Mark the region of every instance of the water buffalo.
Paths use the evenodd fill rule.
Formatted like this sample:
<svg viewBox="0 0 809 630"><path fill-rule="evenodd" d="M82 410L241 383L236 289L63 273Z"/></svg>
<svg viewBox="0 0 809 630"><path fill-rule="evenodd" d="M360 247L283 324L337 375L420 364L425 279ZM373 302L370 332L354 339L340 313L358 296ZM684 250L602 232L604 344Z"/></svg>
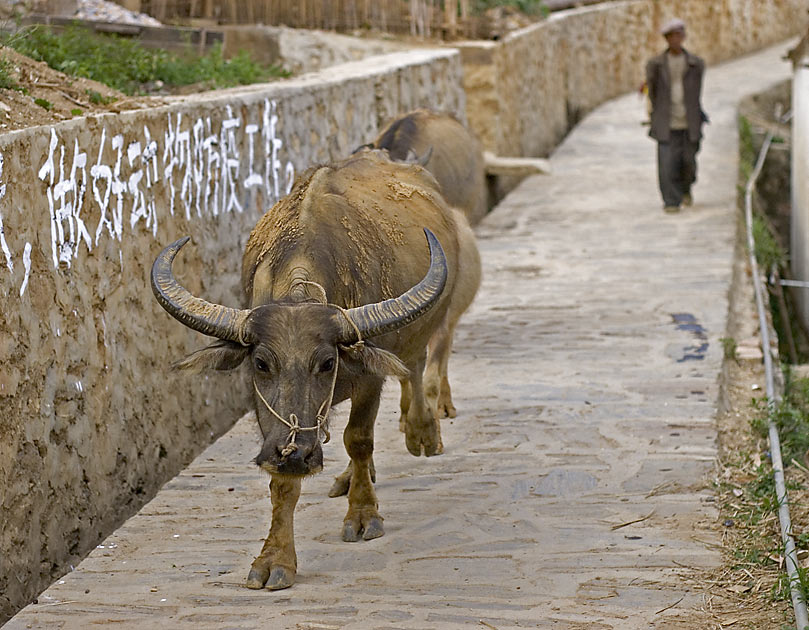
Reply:
<svg viewBox="0 0 809 630"><path fill-rule="evenodd" d="M484 217L487 211L488 196L485 175L485 164L481 144L472 132L451 115L424 109L418 109L399 117L391 122L369 146L373 148L387 150L392 160L403 161L420 161L435 177L447 202L464 213L472 226Z"/></svg>
<svg viewBox="0 0 809 630"><path fill-rule="evenodd" d="M371 475L374 427L385 375L408 380L409 404L405 418L405 440L410 453L432 455L442 450L435 403L428 400L424 390L439 392L441 383L424 383L427 345L443 338L459 316L460 303L472 301L464 287L462 261L477 261L475 246L457 212L447 206L432 175L419 166L393 162L383 152L365 150L333 165L312 168L297 180L291 192L260 219L250 235L243 258L242 285L250 307L242 310L214 304L192 295L173 277L172 262L187 238L167 246L152 267L152 287L159 304L182 324L219 340L178 363L179 368L230 370L246 360L256 415L264 440L255 462L271 475L272 518L270 532L248 575L247 587L279 589L293 585L297 568L292 519L303 477L322 470L321 432L326 435L330 405L351 398L351 411L342 439L351 461L347 485L348 507L342 530L343 541L371 540L384 534ZM438 379L440 369L432 369L426 378Z"/></svg>

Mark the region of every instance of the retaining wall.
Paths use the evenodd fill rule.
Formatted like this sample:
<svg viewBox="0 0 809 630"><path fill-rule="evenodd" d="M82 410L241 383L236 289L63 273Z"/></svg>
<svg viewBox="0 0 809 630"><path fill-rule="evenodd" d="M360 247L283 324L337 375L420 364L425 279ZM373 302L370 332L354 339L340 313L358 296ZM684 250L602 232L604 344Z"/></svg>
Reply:
<svg viewBox="0 0 809 630"><path fill-rule="evenodd" d="M665 41L659 33L660 24L672 17L682 17L688 24L685 46L712 64L779 42L805 31L808 16L806 0L628 0L552 14L547 20L509 34L501 42L465 42L457 45L462 52L468 119L487 149L502 155L546 156L581 117L606 100L639 88L644 79L646 60L665 48Z"/></svg>
<svg viewBox="0 0 809 630"><path fill-rule="evenodd" d="M207 342L172 319L153 300L148 277L151 263L164 245L188 233L193 239L178 261L178 275L191 291L222 304L242 306L239 284L241 253L250 231L262 212L290 188L294 175L311 165L340 158L377 135L382 125L397 113L425 105L464 114L460 56L453 50L420 50L347 64L294 80L186 98L154 109L91 117L0 135L0 468L0 623L78 560L243 413L248 396L238 376L226 374L197 377L169 371L170 363Z"/></svg>

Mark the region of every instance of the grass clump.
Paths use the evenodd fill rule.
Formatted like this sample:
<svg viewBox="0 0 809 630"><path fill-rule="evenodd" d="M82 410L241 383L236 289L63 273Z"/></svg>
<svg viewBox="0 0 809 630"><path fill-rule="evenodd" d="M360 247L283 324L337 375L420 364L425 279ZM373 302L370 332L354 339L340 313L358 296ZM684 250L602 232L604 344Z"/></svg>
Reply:
<svg viewBox="0 0 809 630"><path fill-rule="evenodd" d="M753 130L750 122L745 116L740 116L738 128L739 130L739 148L740 152L739 159L739 168L742 185L746 184L754 168L757 157L757 153L753 139Z"/></svg>
<svg viewBox="0 0 809 630"><path fill-rule="evenodd" d="M738 361L738 354L737 352L738 348L737 343L735 339L731 337L721 337L720 342L723 348L723 355L725 359L731 360Z"/></svg>
<svg viewBox="0 0 809 630"><path fill-rule="evenodd" d="M778 269L785 268L788 263L787 253L777 241L770 227L758 213L754 213L752 231L753 232L755 255L761 269L768 271L774 269Z"/></svg>
<svg viewBox="0 0 809 630"><path fill-rule="evenodd" d="M763 401L756 401L760 412L753 422L753 427L761 437L766 438L768 433L768 426L770 419L774 422L778 429L781 445L782 458L786 465L793 461L804 462L809 449L809 378L792 379L788 371L784 396L778 405L769 410Z"/></svg>
<svg viewBox="0 0 809 630"><path fill-rule="evenodd" d="M231 59L225 59L219 43L202 58L192 53L176 54L160 49L148 49L135 40L112 34L99 34L73 24L59 34L44 26L35 26L26 30L24 38L17 34L5 43L21 53L36 60L46 62L50 67L70 75L92 79L129 95L145 93L147 84L160 82L169 88L193 84L204 84L204 88L211 89L258 82L289 75L278 66L266 67L254 62L244 50Z"/></svg>
<svg viewBox="0 0 809 630"><path fill-rule="evenodd" d="M12 64L8 59L0 58L0 89L4 89L23 90L17 82L14 77Z"/></svg>

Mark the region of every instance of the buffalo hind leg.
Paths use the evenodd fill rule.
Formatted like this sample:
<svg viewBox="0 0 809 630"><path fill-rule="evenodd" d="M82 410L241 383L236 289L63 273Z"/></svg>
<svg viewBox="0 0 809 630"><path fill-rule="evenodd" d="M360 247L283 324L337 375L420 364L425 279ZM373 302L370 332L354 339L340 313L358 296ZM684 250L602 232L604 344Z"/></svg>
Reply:
<svg viewBox="0 0 809 630"><path fill-rule="evenodd" d="M454 328L446 320L431 338L428 348L428 357L424 380L425 396L429 407L434 413L436 418L456 418L457 412L452 400L448 375L448 363L451 350Z"/></svg>
<svg viewBox="0 0 809 630"><path fill-rule="evenodd" d="M406 429L406 421L411 402L412 392L409 379L403 377L400 381L401 390L400 401L400 411L399 428L400 432L404 433Z"/></svg>
<svg viewBox="0 0 809 630"><path fill-rule="evenodd" d="M253 562L247 580L247 588L260 589L265 586L272 591L290 587L295 581L297 566L297 560L294 543L293 524L293 514L300 495L302 478L297 476L272 475L270 486L272 509L271 528L260 553Z"/></svg>
<svg viewBox="0 0 809 630"><path fill-rule="evenodd" d="M372 481L371 470L374 441L374 423L378 411L383 379L376 379L360 390L352 399L352 406L348 422L343 435L346 450L351 460L351 472L348 490L348 510L344 520L342 539L347 542L355 542L361 538L368 540L384 535L383 520L378 511L378 504Z"/></svg>
<svg viewBox="0 0 809 630"><path fill-rule="evenodd" d="M405 435L406 446L409 452L416 456L420 456L423 450L426 457L443 453L443 446L440 433L440 426L434 409L426 400L423 378L425 357L423 357L414 365L410 367L410 389L411 393L410 404L406 420Z"/></svg>
<svg viewBox="0 0 809 630"><path fill-rule="evenodd" d="M346 468L341 474L337 476L327 496L332 497L332 498L342 496L347 494L349 489L352 475L352 464L350 461ZM376 476L373 458L371 458L370 465L371 482L376 483Z"/></svg>

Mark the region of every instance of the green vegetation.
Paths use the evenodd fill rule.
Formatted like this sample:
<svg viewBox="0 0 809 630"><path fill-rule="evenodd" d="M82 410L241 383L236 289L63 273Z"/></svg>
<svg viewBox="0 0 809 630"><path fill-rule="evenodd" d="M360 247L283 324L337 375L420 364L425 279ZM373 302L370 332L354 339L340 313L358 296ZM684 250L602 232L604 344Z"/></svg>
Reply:
<svg viewBox="0 0 809 630"><path fill-rule="evenodd" d="M35 104L49 111L53 108L53 104L46 99L42 98L35 98L34 101Z"/></svg>
<svg viewBox="0 0 809 630"><path fill-rule="evenodd" d="M731 559L728 582L733 591L754 600L761 585L761 596L780 603L789 618L790 582L783 563L784 551L777 514L782 497L777 496L768 444L770 421L778 430L793 523L806 523L809 471L809 378L795 379L785 363L785 384L783 397L778 404L755 398L746 413L754 412L750 419L751 431L745 441L746 448L737 446L721 478L717 478L717 489L721 498L721 512L727 540L726 549ZM789 273L789 254L777 233L773 222L761 208L769 201L753 192L753 236L755 253L761 272L783 277ZM807 343L795 326L789 294L772 284L769 303L773 324L777 330L781 357L789 357L785 342L787 325L798 348L790 353L798 363L806 361ZM761 136L745 117L739 117L739 206L744 213L745 189L758 157ZM795 527L792 533L797 549L804 553L809 549L809 533ZM809 575L806 568L799 568L796 587L805 599L809 593ZM731 358L731 341L721 339L726 358Z"/></svg>
<svg viewBox="0 0 809 630"><path fill-rule="evenodd" d="M195 54L179 55L164 50L145 48L136 40L115 35L97 34L74 24L59 34L42 25L26 29L24 36L16 35L4 42L19 52L67 74L92 79L130 95L143 93L148 84L161 82L168 88L199 83L204 90L265 81L289 75L278 66L265 67L251 60L244 50L231 59L224 58L219 44L202 57Z"/></svg>
<svg viewBox="0 0 809 630"><path fill-rule="evenodd" d="M504 6L512 7L527 15L541 15L545 17L549 14L549 10L542 0L474 0L472 10L476 14L481 14L490 9L495 7Z"/></svg>
<svg viewBox="0 0 809 630"><path fill-rule="evenodd" d="M758 213L755 213L753 217L753 225L752 229L755 247L755 256L762 271L767 272L774 268L778 269L785 268L788 263L787 253L783 249L776 240L770 227Z"/></svg>
<svg viewBox="0 0 809 630"><path fill-rule="evenodd" d="M774 422L778 429L781 442L782 458L786 465L793 461L802 462L805 456L809 451L809 378L792 379L789 370L787 370L784 396L778 405L769 411L763 402L757 401L760 412L753 423L753 427L761 437L767 437L768 423L770 419Z"/></svg>
<svg viewBox="0 0 809 630"><path fill-rule="evenodd" d="M102 94L95 90L90 89L86 89L85 91L90 102L96 105L103 104L105 105L115 101L116 99L112 97L104 97Z"/></svg>
<svg viewBox="0 0 809 630"><path fill-rule="evenodd" d="M723 349L723 355L725 359L732 360L738 360L737 351L737 343L735 339L731 337L723 337L719 339Z"/></svg>
<svg viewBox="0 0 809 630"><path fill-rule="evenodd" d="M8 59L0 58L0 89L12 89L19 90L21 89L13 77L12 70L12 64Z"/></svg>
<svg viewBox="0 0 809 630"><path fill-rule="evenodd" d="M782 459L786 467L792 466L809 473L802 463L809 452L809 378L792 379L787 369L784 397L777 406L767 405L765 400L754 400L759 413L752 421L753 428L762 438L767 439L770 420L777 426L780 439ZM775 519L781 501L776 492L771 462L768 458L759 468L755 480L749 484L745 491L751 495L751 512L758 521L768 518ZM772 599L788 601L790 597L790 583L787 573L782 573L772 590ZM798 589L805 600L809 597L809 576L806 569L799 568L797 577ZM796 505L794 497L799 493L804 493L807 489L804 484L786 479L787 494L792 497L791 505L793 513ZM803 533L793 536L797 550L809 550L809 534ZM764 559L773 555L783 556L784 548L778 536L778 549L764 555ZM757 544L754 549L760 550ZM762 540L765 546L767 541Z"/></svg>
<svg viewBox="0 0 809 630"><path fill-rule="evenodd" d="M753 170L757 156L757 152L754 145L752 128L749 120L743 116L739 116L739 141L740 153L739 157L740 181L742 188L742 192Z"/></svg>

